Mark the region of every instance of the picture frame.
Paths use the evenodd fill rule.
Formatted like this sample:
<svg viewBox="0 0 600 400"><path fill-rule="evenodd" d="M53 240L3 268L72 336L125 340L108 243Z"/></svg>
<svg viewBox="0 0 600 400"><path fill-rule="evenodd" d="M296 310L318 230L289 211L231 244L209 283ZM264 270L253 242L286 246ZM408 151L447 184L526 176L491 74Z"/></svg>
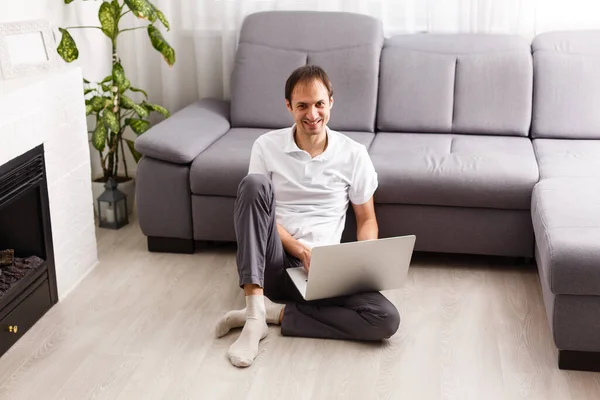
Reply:
<svg viewBox="0 0 600 400"><path fill-rule="evenodd" d="M11 79L50 71L54 69L56 65L56 44L52 29L48 20L37 20L21 21L5 23L0 23L0 68L4 79Z"/></svg>

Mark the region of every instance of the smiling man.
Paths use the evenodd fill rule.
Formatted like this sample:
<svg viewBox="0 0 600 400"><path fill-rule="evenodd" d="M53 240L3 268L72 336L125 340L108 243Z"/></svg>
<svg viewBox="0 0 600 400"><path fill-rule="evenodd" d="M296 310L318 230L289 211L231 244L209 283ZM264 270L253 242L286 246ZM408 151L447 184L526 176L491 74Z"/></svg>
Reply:
<svg viewBox="0 0 600 400"><path fill-rule="evenodd" d="M352 205L356 218L358 240L377 239L378 229L372 198L378 184L377 175L365 146L327 127L334 101L331 81L320 67L308 65L297 69L289 77L285 86L286 105L295 122L292 127L266 133L256 140L252 149L248 174L239 185L234 220L238 245L237 260L239 283L245 294L246 308L228 312L217 323L216 334L219 338L235 327L243 327L240 337L231 345L228 354L231 363L239 367L250 366L257 354L259 342L268 334L267 323L280 324L282 335L321 338L376 341L388 338L397 331L400 321L397 309L379 292L312 301L304 301L286 272L286 268L302 266L310 269L311 249L316 246L340 243L348 205Z"/></svg>

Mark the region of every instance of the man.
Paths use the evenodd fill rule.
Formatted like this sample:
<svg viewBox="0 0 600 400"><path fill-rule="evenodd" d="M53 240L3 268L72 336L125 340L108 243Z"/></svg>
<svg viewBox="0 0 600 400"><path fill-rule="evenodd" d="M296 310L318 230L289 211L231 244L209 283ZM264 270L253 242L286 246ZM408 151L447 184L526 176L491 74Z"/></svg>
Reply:
<svg viewBox="0 0 600 400"><path fill-rule="evenodd" d="M237 367L250 366L258 352L258 344L268 333L267 323L281 324L282 335L353 340L380 340L388 338L397 331L400 319L397 309L379 292L306 302L300 294L286 272L286 268L302 266L309 271L312 247L341 242L348 202L352 204L356 218L358 240L377 239L378 227L374 210L373 196L378 184L376 171L364 146L327 127L333 102L331 83L323 70L316 66L303 66L294 71L287 80L285 88L286 106L296 122L292 127L266 133L256 140L252 150L248 174L239 185L235 208L234 222L238 244L237 261L240 287L245 291L246 308L229 312L218 321L215 333L219 338L235 327L244 326L240 336L228 351L229 360Z"/></svg>

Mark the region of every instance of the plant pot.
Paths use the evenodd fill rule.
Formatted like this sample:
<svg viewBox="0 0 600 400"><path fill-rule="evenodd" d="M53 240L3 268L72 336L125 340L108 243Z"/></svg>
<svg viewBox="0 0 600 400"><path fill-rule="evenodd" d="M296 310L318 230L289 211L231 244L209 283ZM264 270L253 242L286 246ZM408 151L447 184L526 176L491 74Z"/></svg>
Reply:
<svg viewBox="0 0 600 400"><path fill-rule="evenodd" d="M134 178L130 178L130 180L124 182L120 182L117 187L119 191L123 192L127 197L127 204L128 214L132 214L133 210L135 202L134 203L135 193L135 182ZM98 216L98 204L97 199L105 190L104 186L105 182L99 182L93 179L92 184L93 199L95 216Z"/></svg>

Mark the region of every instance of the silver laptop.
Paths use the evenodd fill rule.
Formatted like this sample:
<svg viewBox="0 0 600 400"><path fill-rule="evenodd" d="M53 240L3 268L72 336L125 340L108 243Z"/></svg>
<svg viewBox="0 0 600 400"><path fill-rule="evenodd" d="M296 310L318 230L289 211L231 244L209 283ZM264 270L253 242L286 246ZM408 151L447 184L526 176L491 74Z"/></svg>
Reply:
<svg viewBox="0 0 600 400"><path fill-rule="evenodd" d="M317 247L312 249L310 268L308 274L304 267L290 268L286 271L306 301L363 293L401 288L406 280L416 239L415 235L404 236L372 240L351 242Z"/></svg>

